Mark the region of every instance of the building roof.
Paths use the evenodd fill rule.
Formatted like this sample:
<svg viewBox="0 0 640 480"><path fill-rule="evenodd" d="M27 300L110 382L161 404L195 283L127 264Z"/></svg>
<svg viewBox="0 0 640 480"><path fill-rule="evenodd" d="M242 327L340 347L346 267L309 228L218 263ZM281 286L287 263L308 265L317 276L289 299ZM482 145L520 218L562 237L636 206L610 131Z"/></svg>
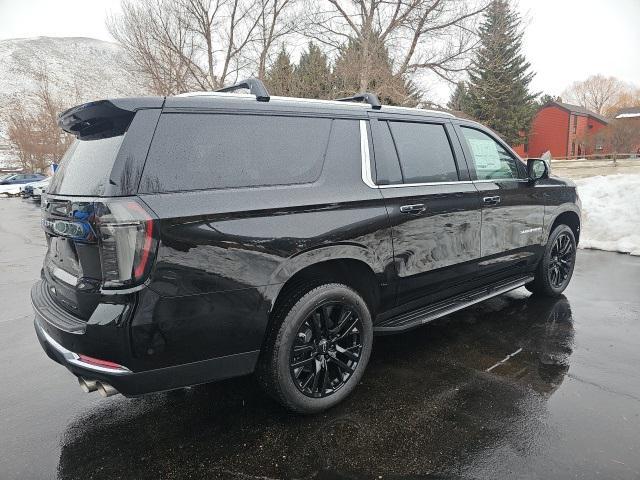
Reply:
<svg viewBox="0 0 640 480"><path fill-rule="evenodd" d="M621 109L616 113L615 117L616 119L623 118L640 117L640 107L628 107L630 108L625 108Z"/></svg>
<svg viewBox="0 0 640 480"><path fill-rule="evenodd" d="M561 102L553 101L548 105L555 105L568 111L571 113L590 116L605 124L609 124L609 119L597 113L591 111L584 107Z"/></svg>

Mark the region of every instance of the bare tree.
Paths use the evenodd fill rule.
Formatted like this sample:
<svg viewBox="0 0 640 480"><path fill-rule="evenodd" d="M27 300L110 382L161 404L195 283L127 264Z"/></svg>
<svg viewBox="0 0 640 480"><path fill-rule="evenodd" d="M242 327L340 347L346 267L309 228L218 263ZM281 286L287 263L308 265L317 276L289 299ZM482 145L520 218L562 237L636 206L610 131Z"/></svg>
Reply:
<svg viewBox="0 0 640 480"><path fill-rule="evenodd" d="M151 88L158 94L173 94L191 90L209 90L221 87L230 81L236 80L241 73L257 73L263 77L268 62L276 44L294 30L289 17L294 0L138 0L122 0L122 13L108 18L107 25L110 32L127 51L133 65L150 80Z"/></svg>
<svg viewBox="0 0 640 480"><path fill-rule="evenodd" d="M134 68L148 78L150 90L155 93L165 95L183 92L196 87L197 83L192 67L196 56L196 50L179 5L167 0L143 0L137 1L123 0L121 5L122 13L116 16L110 16L107 20L107 28L113 36L125 49Z"/></svg>
<svg viewBox="0 0 640 480"><path fill-rule="evenodd" d="M636 87L630 84L627 89L619 95L615 102L608 106L605 112L606 115L611 117L615 116L618 111L624 108L635 107L640 107L640 88Z"/></svg>
<svg viewBox="0 0 640 480"><path fill-rule="evenodd" d="M582 81L576 81L568 88L563 92L562 97L570 102L574 103L600 114L604 114L608 113L612 106L619 102L620 98L629 88L625 83L614 77L606 77L602 75L593 75Z"/></svg>
<svg viewBox="0 0 640 480"><path fill-rule="evenodd" d="M296 4L296 0L258 0L259 4L258 13L258 21L259 33L258 37L257 74L259 78L264 79L268 65L272 60L271 56L275 53L275 49L278 44L282 44L283 39L296 31L296 27L302 12L295 10Z"/></svg>
<svg viewBox="0 0 640 480"><path fill-rule="evenodd" d="M366 53L377 48L377 44L381 42L394 60L392 66L394 75L403 76L429 71L446 80L451 81L468 67L468 54L476 44L475 21L488 2L484 0L465 1L459 0L318 0L315 9L305 29L306 34L328 46L338 48L351 40L362 46L362 59L369 59L362 65L354 65L360 79L360 89L367 89L376 58Z"/></svg>
<svg viewBox="0 0 640 480"><path fill-rule="evenodd" d="M33 74L38 86L33 99L23 95L20 101L16 102L10 110L6 118L8 127L8 139L17 151L19 162L22 168L28 171L43 171L52 163L58 163L73 140L73 137L61 131L57 124L57 114L78 101L74 96L63 100L52 93L48 72L43 68Z"/></svg>
<svg viewBox="0 0 640 480"><path fill-rule="evenodd" d="M631 153L640 143L640 122L634 120L630 121L626 119L619 119L617 120L613 120L607 128L607 139L612 152L614 153Z"/></svg>

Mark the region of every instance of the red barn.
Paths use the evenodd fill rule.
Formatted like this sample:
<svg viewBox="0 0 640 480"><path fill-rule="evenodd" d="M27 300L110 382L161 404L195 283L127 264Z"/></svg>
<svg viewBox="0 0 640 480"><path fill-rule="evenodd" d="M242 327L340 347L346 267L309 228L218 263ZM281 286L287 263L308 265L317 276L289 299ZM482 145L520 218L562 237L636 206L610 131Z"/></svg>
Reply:
<svg viewBox="0 0 640 480"><path fill-rule="evenodd" d="M524 157L536 158L549 151L553 158L576 158L597 153L604 153L604 145L594 141L595 134L607 126L608 120L604 117L579 106L558 102L550 102L540 109L534 117L528 138L528 142L514 147L517 153Z"/></svg>

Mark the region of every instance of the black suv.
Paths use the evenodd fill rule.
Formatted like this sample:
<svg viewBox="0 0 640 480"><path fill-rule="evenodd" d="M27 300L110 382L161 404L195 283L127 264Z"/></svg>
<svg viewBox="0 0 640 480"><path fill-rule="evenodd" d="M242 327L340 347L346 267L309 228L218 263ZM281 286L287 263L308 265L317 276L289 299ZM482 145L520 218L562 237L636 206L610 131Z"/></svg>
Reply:
<svg viewBox="0 0 640 480"><path fill-rule="evenodd" d="M134 395L177 388L256 372L266 391L292 411L314 413L342 401L359 383L369 358L374 334L400 332L521 286L540 294L558 296L571 279L580 229L580 204L574 184L549 176L549 165L541 160L522 161L500 138L482 125L443 112L382 106L372 93L334 101L270 97L261 82L251 79L220 92L98 101L75 107L59 115L59 126L77 137L54 176L43 204L43 225L49 245L40 280L32 289L36 333L48 355L78 377L83 390ZM239 88L250 89L248 94L230 93Z"/></svg>

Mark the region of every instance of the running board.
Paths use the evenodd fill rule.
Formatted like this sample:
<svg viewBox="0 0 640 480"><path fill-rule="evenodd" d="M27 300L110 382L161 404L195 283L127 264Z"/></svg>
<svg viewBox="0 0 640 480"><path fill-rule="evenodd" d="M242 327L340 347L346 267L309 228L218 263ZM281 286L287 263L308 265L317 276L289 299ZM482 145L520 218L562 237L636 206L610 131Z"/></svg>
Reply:
<svg viewBox="0 0 640 480"><path fill-rule="evenodd" d="M395 333L411 329L441 317L509 291L520 287L533 280L534 276L526 276L499 282L468 292L467 292L446 300L384 320L374 326L374 333Z"/></svg>

